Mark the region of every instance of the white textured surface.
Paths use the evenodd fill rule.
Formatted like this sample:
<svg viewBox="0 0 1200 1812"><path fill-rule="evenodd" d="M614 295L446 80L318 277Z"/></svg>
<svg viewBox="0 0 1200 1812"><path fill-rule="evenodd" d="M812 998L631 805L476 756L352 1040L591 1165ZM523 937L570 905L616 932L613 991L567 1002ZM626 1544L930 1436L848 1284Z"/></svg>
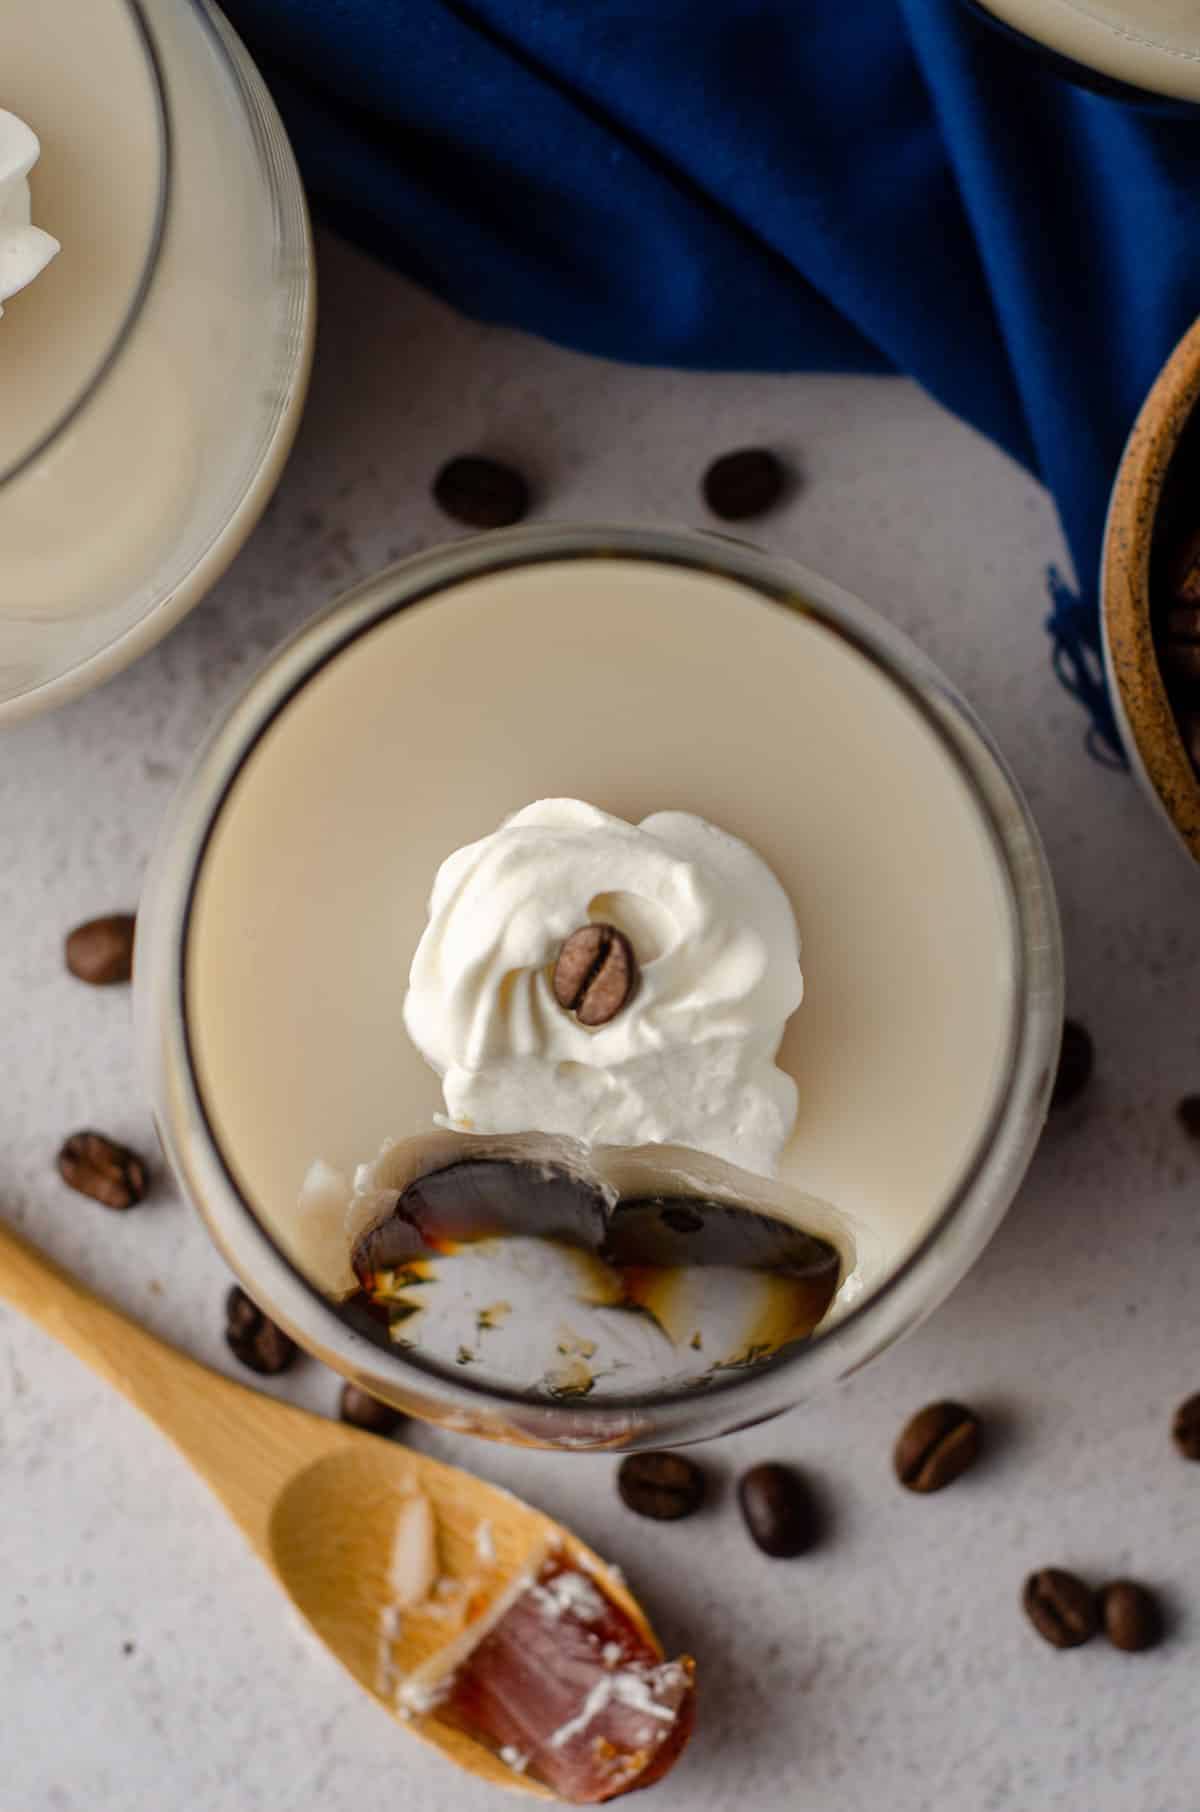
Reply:
<svg viewBox="0 0 1200 1812"><path fill-rule="evenodd" d="M1200 1299L1199 1153L1175 1129L1173 1102L1200 1085L1197 884L1129 784L1084 758L1079 713L1051 679L1041 627L1044 564L1063 552L1047 498L998 454L900 381L702 376L617 369L457 320L397 280L326 244L323 326L311 409L277 503L216 594L149 658L97 694L2 737L0 783L0 1212L162 1334L221 1367L223 1266L166 1182L137 1215L112 1217L58 1185L52 1158L65 1131L90 1122L154 1149L132 1061L127 992L88 991L62 972L61 934L80 918L131 903L172 786L220 702L314 606L385 560L444 536L427 484L442 458L471 448L511 455L537 478L547 516L700 520L695 480L710 455L762 439L794 452L807 482L761 537L844 582L913 634L974 699L1012 759L1042 825L1062 894L1073 1008L1096 1032L1100 1071L1086 1104L1054 1124L1014 1211L971 1277L925 1329L826 1404L707 1450L723 1488L699 1519L670 1528L637 1522L616 1505L609 1460L510 1453L420 1431L420 1443L485 1472L569 1519L641 1585L668 1641L692 1645L703 1670L701 1726L687 1759L649 1801L661 1812L830 1812L834 1808L1195 1812L1200 1470L1175 1459L1166 1430L1175 1401L1200 1385L1195 1303ZM511 1803L424 1753L342 1680L170 1448L71 1359L0 1309L0 1805L4 1812L317 1812L393 1803L409 1812L470 1812ZM1100 1578L1128 1570L1162 1585L1178 1614L1172 1642L1156 1655L1049 1651L1024 1626L1016 1596L1027 1569L1055 1559ZM1002 1434L988 1463L938 1499L908 1498L891 1481L887 1454L900 1421L923 1400L951 1392L992 1413ZM811 1466L831 1500L829 1541L805 1560L771 1563L748 1545L730 1491L741 1465L771 1456ZM270 1389L328 1411L337 1381L311 1361Z"/></svg>

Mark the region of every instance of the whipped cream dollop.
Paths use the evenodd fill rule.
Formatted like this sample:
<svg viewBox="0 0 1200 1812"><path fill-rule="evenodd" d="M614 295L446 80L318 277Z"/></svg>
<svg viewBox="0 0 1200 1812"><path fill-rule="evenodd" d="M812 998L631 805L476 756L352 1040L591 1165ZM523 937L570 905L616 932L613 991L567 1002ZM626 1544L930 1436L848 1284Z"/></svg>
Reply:
<svg viewBox="0 0 1200 1812"><path fill-rule="evenodd" d="M5 301L32 282L61 249L58 240L32 224L29 174L41 153L37 135L15 115L0 108L0 317Z"/></svg>
<svg viewBox="0 0 1200 1812"><path fill-rule="evenodd" d="M478 1133L548 1132L595 1144L674 1144L709 1153L761 1175L773 1175L797 1115L795 1084L774 1062L786 1021L803 997L797 926L787 894L767 865L748 845L697 816L667 810L632 825L575 799L536 802L510 817L497 831L447 857L435 880L425 929L412 964L403 1018L412 1041L442 1078L447 1126ZM634 995L609 1023L589 1029L555 1001L552 971L564 938L589 921L614 925L630 939L640 972Z"/></svg>

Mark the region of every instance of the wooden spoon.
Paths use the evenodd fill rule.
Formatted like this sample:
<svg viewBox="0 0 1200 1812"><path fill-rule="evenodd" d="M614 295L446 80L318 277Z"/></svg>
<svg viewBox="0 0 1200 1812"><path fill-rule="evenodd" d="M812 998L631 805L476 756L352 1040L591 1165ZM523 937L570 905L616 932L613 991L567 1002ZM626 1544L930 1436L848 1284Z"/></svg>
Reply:
<svg viewBox="0 0 1200 1812"><path fill-rule="evenodd" d="M10 1232L0 1227L0 1296L68 1348L152 1420L204 1478L321 1640L362 1687L397 1717L387 1674L401 1678L459 1633L461 1611L495 1597L547 1541L558 1541L570 1559L596 1572L608 1597L622 1607L658 1653L662 1653L642 1611L618 1574L562 1526L500 1488L378 1436L332 1422L239 1385L162 1343L82 1287ZM404 1611L395 1641L381 1651L381 1614L391 1595L387 1577L400 1500L415 1489L428 1496L436 1516L439 1573L451 1586L426 1609ZM548 1789L502 1765L483 1745L430 1717L414 1717L403 1724L475 1776L544 1799L556 1798Z"/></svg>

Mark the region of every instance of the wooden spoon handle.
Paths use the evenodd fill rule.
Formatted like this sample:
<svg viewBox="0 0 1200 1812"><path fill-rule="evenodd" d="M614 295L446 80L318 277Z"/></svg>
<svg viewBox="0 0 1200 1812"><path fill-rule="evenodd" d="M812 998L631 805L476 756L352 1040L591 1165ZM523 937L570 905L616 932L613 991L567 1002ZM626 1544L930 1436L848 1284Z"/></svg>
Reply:
<svg viewBox="0 0 1200 1812"><path fill-rule="evenodd" d="M296 1463L292 1453L262 1441L259 1397L162 1342L103 1301L10 1230L0 1224L0 1297L61 1343L155 1423L217 1492L257 1547L267 1552L266 1514L271 1493ZM306 1428L311 1418L287 1405L269 1404L277 1426L294 1418Z"/></svg>

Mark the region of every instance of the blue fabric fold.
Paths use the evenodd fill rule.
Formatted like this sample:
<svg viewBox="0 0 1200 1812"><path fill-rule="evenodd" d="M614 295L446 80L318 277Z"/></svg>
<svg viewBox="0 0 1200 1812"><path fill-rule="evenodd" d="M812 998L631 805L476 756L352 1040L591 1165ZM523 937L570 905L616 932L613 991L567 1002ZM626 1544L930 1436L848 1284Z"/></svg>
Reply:
<svg viewBox="0 0 1200 1812"><path fill-rule="evenodd" d="M466 312L617 359L705 368L906 372L1041 477L1054 494L1081 585L1074 597L1056 579L1048 621L1057 669L1090 712L1097 737L1118 746L1100 671L1096 572L1109 487L1131 420L1172 345L1200 310L1200 113L1087 92L1064 80L953 0L649 0L223 0L275 92L318 214Z"/></svg>

